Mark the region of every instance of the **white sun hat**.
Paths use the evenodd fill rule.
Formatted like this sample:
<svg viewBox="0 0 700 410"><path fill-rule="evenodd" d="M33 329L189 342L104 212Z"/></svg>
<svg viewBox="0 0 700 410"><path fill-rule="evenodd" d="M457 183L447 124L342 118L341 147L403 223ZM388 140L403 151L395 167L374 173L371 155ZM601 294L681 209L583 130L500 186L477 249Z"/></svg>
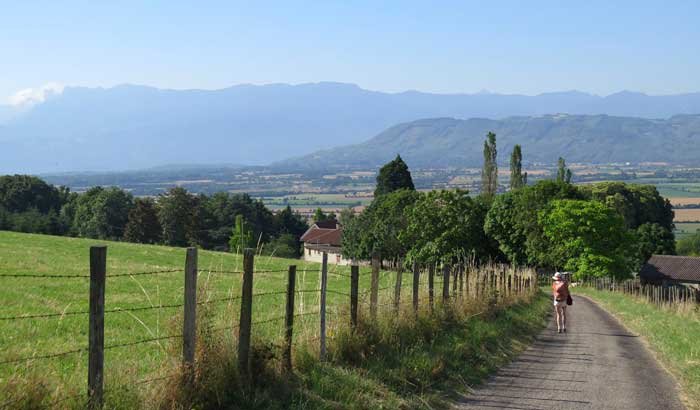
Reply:
<svg viewBox="0 0 700 410"><path fill-rule="evenodd" d="M552 278L552 279L557 280L563 279L562 278L562 274L560 272L556 272Z"/></svg>

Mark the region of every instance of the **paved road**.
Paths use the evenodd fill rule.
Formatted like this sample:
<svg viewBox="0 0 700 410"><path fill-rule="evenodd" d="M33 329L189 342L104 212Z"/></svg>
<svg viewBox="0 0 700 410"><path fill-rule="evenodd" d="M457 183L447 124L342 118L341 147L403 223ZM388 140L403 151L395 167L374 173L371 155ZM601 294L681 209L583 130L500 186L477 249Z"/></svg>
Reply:
<svg viewBox="0 0 700 410"><path fill-rule="evenodd" d="M611 315L589 300L578 295L574 305L568 309L569 321L566 334L557 334L555 324L551 323L538 337L534 344L512 363L501 370L457 404L455 409L510 409L527 410L550 409L667 409L671 410L684 408L679 399L675 383L667 372L662 369L636 336L625 330Z"/></svg>

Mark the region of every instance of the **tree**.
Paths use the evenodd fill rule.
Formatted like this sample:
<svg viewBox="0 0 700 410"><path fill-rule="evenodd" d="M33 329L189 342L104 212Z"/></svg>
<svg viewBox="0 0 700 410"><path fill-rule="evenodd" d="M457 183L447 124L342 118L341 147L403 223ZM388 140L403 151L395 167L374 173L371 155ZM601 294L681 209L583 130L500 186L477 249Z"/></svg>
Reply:
<svg viewBox="0 0 700 410"><path fill-rule="evenodd" d="M191 194L185 189L181 187L176 187L171 189L166 193L158 198L158 217L162 230L162 237L164 244L171 246L180 246L197 245L199 236L199 212L200 202L199 198Z"/></svg>
<svg viewBox="0 0 700 410"><path fill-rule="evenodd" d="M622 279L629 277L639 265L639 261L635 258L634 237L627 229L623 218L614 210L597 201L575 200L555 200L545 209L539 212L539 221L550 244L548 258L551 266L574 271L577 278L594 277L611 277Z"/></svg>
<svg viewBox="0 0 700 410"><path fill-rule="evenodd" d="M322 209L320 207L316 209L316 210L313 217L313 221L314 223L321 222L328 220L328 216L324 213Z"/></svg>
<svg viewBox="0 0 700 410"><path fill-rule="evenodd" d="M48 214L50 210L59 211L64 202L65 195L61 192L68 192L67 188L60 189L48 184L39 178L27 175L8 175L4 176L0 176L0 203L8 213L17 213L35 209L42 214Z"/></svg>
<svg viewBox="0 0 700 410"><path fill-rule="evenodd" d="M274 247L279 247L280 251L276 253L277 256L298 258L301 254L301 243L299 239L308 228L308 225L303 217L297 213L292 211L290 205L275 215L276 237L268 244L267 248ZM289 247L293 252L284 251L285 256L282 256L282 247Z"/></svg>
<svg viewBox="0 0 700 410"><path fill-rule="evenodd" d="M558 199L584 199L583 195L575 185L569 184L560 184L551 180L541 180L535 184L497 196L494 200L486 216L484 228L488 235L497 241L499 248L506 256L510 262L520 265L530 265L547 266L549 250L549 244L538 221L538 215L539 211L546 208L551 201Z"/></svg>
<svg viewBox="0 0 700 410"><path fill-rule="evenodd" d="M410 208L419 196L415 190L401 189L375 198L372 203L360 215L353 218L348 225L344 226L342 239L343 247L343 255L352 259L369 259L374 251L379 252L384 260L393 260L405 256L407 249L404 243L399 240L399 235L407 227L406 210Z"/></svg>
<svg viewBox="0 0 700 410"><path fill-rule="evenodd" d="M645 262L654 254L674 255L676 252L676 246L674 234L657 223L644 223L638 227L634 232L636 237L637 251L638 258L641 262Z"/></svg>
<svg viewBox="0 0 700 410"><path fill-rule="evenodd" d="M284 233L274 238L264 246L264 254L285 258L298 258L301 254L301 248L299 240L297 236L288 233Z"/></svg>
<svg viewBox="0 0 700 410"><path fill-rule="evenodd" d="M414 184L412 180L411 174L406 164L398 154L395 159L386 164L380 169L376 179L377 184L374 193L375 198L394 191L402 189L415 190Z"/></svg>
<svg viewBox="0 0 700 410"><path fill-rule="evenodd" d="M558 162L557 178L557 182L561 183L565 183L570 184L572 177L572 173L570 169L566 167L566 163L563 157L559 157Z"/></svg>
<svg viewBox="0 0 700 410"><path fill-rule="evenodd" d="M487 135L487 139L484 143L484 151L483 149L484 162L481 176L482 182L482 187L481 192L488 198L492 198L497 194L498 182L497 178L498 174L496 140L496 134L490 131Z"/></svg>
<svg viewBox="0 0 700 410"><path fill-rule="evenodd" d="M124 240L129 242L153 244L160 242L162 232L162 228L158 219L158 212L155 201L150 198L136 198L134 202L134 207L129 211L128 218L124 233Z"/></svg>
<svg viewBox="0 0 700 410"><path fill-rule="evenodd" d="M511 156L510 165L510 189L513 190L518 189L524 186L526 182L526 175L527 174L523 175L522 170L522 157L521 146L516 144L513 149Z"/></svg>
<svg viewBox="0 0 700 410"><path fill-rule="evenodd" d="M251 232L245 220L242 215L237 215L236 218L235 226L232 231L232 234L229 241L229 248L231 252L238 253L242 253L243 249L255 247L255 243Z"/></svg>
<svg viewBox="0 0 700 410"><path fill-rule="evenodd" d="M349 207L342 209L339 216L339 223L344 226L348 225L351 221L356 215L354 210L350 205Z"/></svg>
<svg viewBox="0 0 700 410"><path fill-rule="evenodd" d="M694 256L700 256L700 229L693 234L680 239L677 242L677 252L679 255Z"/></svg>
<svg viewBox="0 0 700 410"><path fill-rule="evenodd" d="M407 259L427 263L432 263L452 261L473 254L482 259L486 256L482 252L488 240L483 230L485 211L480 203L469 197L467 191L459 190L442 190L425 193L420 193L414 205L406 210L407 216L407 226L399 235L401 242L408 248Z"/></svg>
<svg viewBox="0 0 700 410"><path fill-rule="evenodd" d="M98 186L90 189L77 198L73 224L76 231L79 236L92 238L117 240L123 237L129 213L133 205L133 195L117 187L103 188Z"/></svg>

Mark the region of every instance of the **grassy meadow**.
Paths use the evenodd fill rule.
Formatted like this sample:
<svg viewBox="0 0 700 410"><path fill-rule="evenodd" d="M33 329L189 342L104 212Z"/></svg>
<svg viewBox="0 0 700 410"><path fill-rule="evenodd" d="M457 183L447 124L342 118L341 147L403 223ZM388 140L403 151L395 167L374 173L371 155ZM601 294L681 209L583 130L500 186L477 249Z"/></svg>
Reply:
<svg viewBox="0 0 700 410"><path fill-rule="evenodd" d="M690 409L700 409L700 342L700 311L678 312L666 308L658 309L653 305L638 299L632 296L619 293L608 292L587 288L576 288L575 292L590 297L601 304L604 308L612 313L631 330L643 336L651 348L681 384L684 393L683 398Z"/></svg>
<svg viewBox="0 0 700 410"><path fill-rule="evenodd" d="M88 338L88 316L83 314L73 315L69 313L88 311L89 282L88 278L44 278L0 277L0 303L3 307L0 324L0 386L41 375L55 382L54 388L63 392L83 392L86 380L87 352L83 351L54 358L27 360L18 359L86 348ZM0 275L89 275L89 246L96 244L107 244L107 275L105 309L148 307L182 303L185 249L0 231ZM172 339L105 350L105 374L106 386L158 377L166 360L179 360L182 339ZM141 311L105 313L105 346L181 334L182 307L170 308L166 307ZM219 272L242 270L242 257L232 254L199 250L198 300L220 300L239 296L241 292L241 274ZM297 265L297 290L315 290L320 288L320 265L314 263L263 256L255 259L255 271L276 271L255 275L254 293L283 292L286 288L286 270L291 263ZM282 339L283 320L273 320L284 315L285 294L254 297L253 322L274 319L253 328L254 337L276 342ZM350 298L333 292L349 293L349 276L349 268L329 265L328 332L332 339L335 330L350 321L346 312ZM240 312L240 300L224 301L205 305L213 328L218 329L237 325ZM316 337L318 333L318 315L311 314L295 319L295 335L298 342ZM300 313L316 312L319 304L319 292L297 292L295 312ZM382 272L380 276L380 295L393 294L394 273ZM360 279L360 293L369 288L369 268L362 267ZM6 318L47 313L64 315L57 317L10 320ZM179 271L151 275L109 276L171 269ZM404 275L404 286L410 287L412 279L410 275ZM220 330L236 335L235 330Z"/></svg>

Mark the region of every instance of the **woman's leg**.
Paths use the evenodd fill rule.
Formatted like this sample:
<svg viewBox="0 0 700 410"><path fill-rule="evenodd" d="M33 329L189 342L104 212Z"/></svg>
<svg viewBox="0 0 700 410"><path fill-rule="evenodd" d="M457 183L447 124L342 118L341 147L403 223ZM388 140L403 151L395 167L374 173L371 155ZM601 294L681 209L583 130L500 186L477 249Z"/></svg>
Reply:
<svg viewBox="0 0 700 410"><path fill-rule="evenodd" d="M555 311L557 326L558 331L560 331L562 329L561 320L561 306L557 305L555 307Z"/></svg>
<svg viewBox="0 0 700 410"><path fill-rule="evenodd" d="M566 331L566 305L562 306L561 307L561 313L562 318L561 321L562 325L561 326L564 331Z"/></svg>

